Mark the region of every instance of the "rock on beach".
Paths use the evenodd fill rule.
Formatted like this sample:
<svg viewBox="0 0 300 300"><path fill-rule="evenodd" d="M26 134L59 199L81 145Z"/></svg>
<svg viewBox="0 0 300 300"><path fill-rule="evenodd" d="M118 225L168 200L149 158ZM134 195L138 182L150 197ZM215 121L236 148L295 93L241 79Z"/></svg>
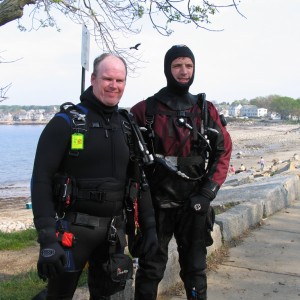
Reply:
<svg viewBox="0 0 300 300"><path fill-rule="evenodd" d="M3 232L8 233L16 231L24 230L30 228L34 228L32 210L26 208L26 202L28 201L28 197L15 197L13 198L4 198L0 199L0 231Z"/></svg>
<svg viewBox="0 0 300 300"><path fill-rule="evenodd" d="M2 222L1 220L0 225L0 231L5 233L9 233L18 231L25 230L29 228L34 228L33 224L34 223L29 221L24 222L18 221L6 221Z"/></svg>

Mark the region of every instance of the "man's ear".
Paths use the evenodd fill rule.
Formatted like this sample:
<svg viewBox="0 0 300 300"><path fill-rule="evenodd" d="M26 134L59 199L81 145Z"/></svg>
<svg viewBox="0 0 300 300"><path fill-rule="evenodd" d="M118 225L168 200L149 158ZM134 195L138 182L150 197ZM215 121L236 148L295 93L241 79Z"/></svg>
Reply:
<svg viewBox="0 0 300 300"><path fill-rule="evenodd" d="M91 76L91 82L93 85L94 80L95 82L96 77L94 73L92 73Z"/></svg>

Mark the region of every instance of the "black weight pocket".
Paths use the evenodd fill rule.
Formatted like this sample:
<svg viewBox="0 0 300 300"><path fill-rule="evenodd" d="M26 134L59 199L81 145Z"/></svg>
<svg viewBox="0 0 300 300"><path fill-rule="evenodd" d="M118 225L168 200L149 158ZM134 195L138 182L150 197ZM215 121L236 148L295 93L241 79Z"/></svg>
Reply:
<svg viewBox="0 0 300 300"><path fill-rule="evenodd" d="M107 294L113 294L118 292L124 290L126 285L126 281L132 278L133 274L133 264L132 260L128 255L120 253L112 253L114 254L110 254L109 260L104 264L103 263L103 268L107 275L111 282L107 285L107 289L109 284L110 293Z"/></svg>

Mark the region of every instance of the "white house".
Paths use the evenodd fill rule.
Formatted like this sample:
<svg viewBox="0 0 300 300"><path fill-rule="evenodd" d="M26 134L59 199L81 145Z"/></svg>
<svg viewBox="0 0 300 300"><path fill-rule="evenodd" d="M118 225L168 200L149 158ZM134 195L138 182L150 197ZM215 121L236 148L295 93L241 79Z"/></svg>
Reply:
<svg viewBox="0 0 300 300"><path fill-rule="evenodd" d="M237 117L240 116L240 110L242 107L242 105L240 104L236 105L233 105L229 107L228 112L229 116Z"/></svg>
<svg viewBox="0 0 300 300"><path fill-rule="evenodd" d="M240 111L240 116L243 117L263 117L267 116L268 112L267 113L267 109L263 108L257 108L257 106L253 105L243 105Z"/></svg>
<svg viewBox="0 0 300 300"><path fill-rule="evenodd" d="M267 109L263 108L258 108L257 111L257 117L263 117L267 116Z"/></svg>
<svg viewBox="0 0 300 300"><path fill-rule="evenodd" d="M270 119L275 120L280 120L281 119L281 115L279 113L275 112L270 112L272 113L268 113L268 117L269 115Z"/></svg>
<svg viewBox="0 0 300 300"><path fill-rule="evenodd" d="M243 117L247 116L248 117L257 117L257 106L253 105L243 105L241 109L240 110L240 116Z"/></svg>
<svg viewBox="0 0 300 300"><path fill-rule="evenodd" d="M13 115L10 113L6 113L8 114L0 114L0 121L3 121L8 122L13 121Z"/></svg>

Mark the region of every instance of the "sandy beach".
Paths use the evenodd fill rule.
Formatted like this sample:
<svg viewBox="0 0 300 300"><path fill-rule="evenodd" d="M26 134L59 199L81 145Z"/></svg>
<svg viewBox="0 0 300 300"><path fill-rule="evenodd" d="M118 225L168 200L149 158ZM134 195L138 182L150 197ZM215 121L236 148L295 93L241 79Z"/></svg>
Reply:
<svg viewBox="0 0 300 300"><path fill-rule="evenodd" d="M242 163L249 169L259 170L260 166L258 162L262 156L265 161L266 168L270 167L273 163L274 159L281 161L285 161L293 158L293 156L300 153L300 125L284 125L273 123L264 123L248 121L244 123L228 125L227 128L231 136L233 143L233 150L231 158L231 163L238 169Z"/></svg>

